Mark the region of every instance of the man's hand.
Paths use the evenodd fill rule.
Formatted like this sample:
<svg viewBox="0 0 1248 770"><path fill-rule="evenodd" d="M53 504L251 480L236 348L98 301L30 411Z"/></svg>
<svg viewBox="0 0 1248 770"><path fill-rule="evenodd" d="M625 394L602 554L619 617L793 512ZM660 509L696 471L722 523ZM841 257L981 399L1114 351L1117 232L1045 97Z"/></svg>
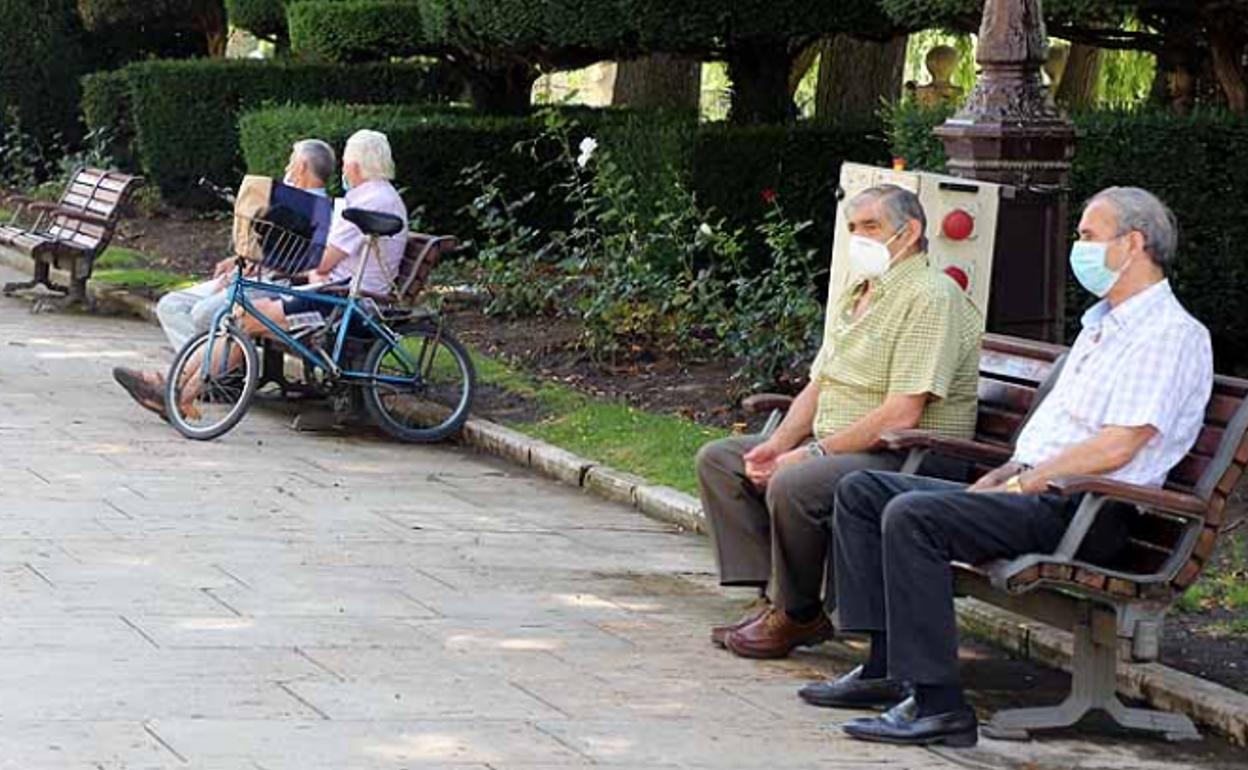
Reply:
<svg viewBox="0 0 1248 770"><path fill-rule="evenodd" d="M1004 486L1006 481L1024 470L1021 464L1010 462L991 471L966 490L977 493L1006 493Z"/></svg>
<svg viewBox="0 0 1248 770"><path fill-rule="evenodd" d="M215 264L213 276L215 278L221 278L223 277L233 270L236 262L235 258L231 257L222 260Z"/></svg>
<svg viewBox="0 0 1248 770"><path fill-rule="evenodd" d="M779 456L776 461L776 472L786 467L798 464L808 459L812 456L807 448L804 445L789 451Z"/></svg>
<svg viewBox="0 0 1248 770"><path fill-rule="evenodd" d="M784 452L779 446L769 441L765 441L749 451L744 456L746 476L760 489L765 487L770 478L775 473L777 458Z"/></svg>

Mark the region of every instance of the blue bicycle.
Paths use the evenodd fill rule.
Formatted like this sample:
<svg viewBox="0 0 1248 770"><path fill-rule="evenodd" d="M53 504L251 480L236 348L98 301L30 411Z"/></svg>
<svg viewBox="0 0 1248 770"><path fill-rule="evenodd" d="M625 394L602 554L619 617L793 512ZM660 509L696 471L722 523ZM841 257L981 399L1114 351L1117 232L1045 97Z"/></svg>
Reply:
<svg viewBox="0 0 1248 770"><path fill-rule="evenodd" d="M430 442L442 440L462 427L472 405L476 373L467 351L446 327L439 313L413 305L439 252L429 239L411 239L389 295L365 293L360 285L370 259L380 263L379 238L397 235L405 226L398 217L351 208L341 214L369 237L365 254L350 284L317 288L301 287L282 279L292 265L306 266L306 257L315 247L307 236L260 217L246 222L244 244L235 243L235 268L226 306L217 313L209 330L189 341L175 358L165 383L167 418L181 434L191 439L212 440L231 430L248 411L262 378L261 365L256 345L239 324L244 313L259 322L276 341L303 360L305 371L327 395L359 395L373 423L402 442ZM301 297L316 308L320 321L284 329L255 308L254 300L258 298Z"/></svg>

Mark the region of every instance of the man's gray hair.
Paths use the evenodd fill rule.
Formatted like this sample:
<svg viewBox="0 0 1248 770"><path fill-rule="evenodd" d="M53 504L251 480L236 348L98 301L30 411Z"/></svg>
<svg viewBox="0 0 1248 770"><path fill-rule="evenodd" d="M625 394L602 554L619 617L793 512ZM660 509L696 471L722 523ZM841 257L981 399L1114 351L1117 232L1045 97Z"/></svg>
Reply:
<svg viewBox="0 0 1248 770"><path fill-rule="evenodd" d="M912 220L917 220L921 225L918 245L921 251L927 251L929 243L926 235L927 227L927 219L925 211L917 195L910 191L895 185L887 184L865 189L851 198L846 205L846 214L850 215L857 210L871 203L878 202L884 219L894 233Z"/></svg>
<svg viewBox="0 0 1248 770"><path fill-rule="evenodd" d="M297 155L307 161L309 170L323 183L327 183L333 178L336 168L337 161L336 154L330 144L318 139L304 139L294 143L293 150Z"/></svg>
<svg viewBox="0 0 1248 770"><path fill-rule="evenodd" d="M1119 236L1135 231L1141 233L1145 241L1145 250L1157 265L1166 268L1172 264L1176 255L1178 240L1178 228L1176 218L1170 209L1152 193L1137 187L1110 187L1094 195L1088 202L1087 206L1103 201L1113 208L1116 215Z"/></svg>
<svg viewBox="0 0 1248 770"><path fill-rule="evenodd" d="M359 163L361 173L365 180L373 180L378 179L393 180L395 176L395 168L389 141L385 134L375 131L364 129L356 132L348 139L343 155L343 163Z"/></svg>

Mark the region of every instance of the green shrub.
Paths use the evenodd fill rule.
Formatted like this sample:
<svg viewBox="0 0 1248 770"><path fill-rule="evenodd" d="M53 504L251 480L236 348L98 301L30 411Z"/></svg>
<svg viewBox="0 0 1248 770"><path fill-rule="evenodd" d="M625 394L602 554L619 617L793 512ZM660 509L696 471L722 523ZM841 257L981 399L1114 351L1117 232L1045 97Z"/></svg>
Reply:
<svg viewBox="0 0 1248 770"><path fill-rule="evenodd" d="M1243 338L1240 310L1248 301L1248 262L1241 247L1248 235L1248 120L1225 113L1204 111L1185 116L1153 111L1096 111L1073 116L1079 133L1072 173L1070 230L1074 231L1081 206L1092 194L1108 186L1139 186L1154 192L1173 209L1180 226L1180 246L1172 277L1177 293L1191 312L1209 327L1214 342L1216 362L1220 371L1248 372L1248 343ZM943 114L904 105L891 111L893 153L906 158L913 168L944 171L944 152L929 131L943 120ZM1078 333L1080 313L1093 299L1072 281L1067 288L1067 337Z"/></svg>
<svg viewBox="0 0 1248 770"><path fill-rule="evenodd" d="M91 128L110 125L124 130L133 125L134 143L142 170L170 201L185 200L195 181L203 175L226 186L234 184L243 167L238 142L237 120L241 111L274 102L319 103L330 101L416 103L446 100L454 88L442 67L424 64L373 64L353 66L287 62L192 60L136 63L101 81L92 80L92 102L88 116ZM124 88L115 79L124 80Z"/></svg>
<svg viewBox="0 0 1248 770"><path fill-rule="evenodd" d="M82 99L81 104L83 120L92 131L100 131L109 138L107 150L120 167L131 169L137 168L137 158L135 144L135 133L130 109L129 84L124 69L87 74L82 80Z"/></svg>
<svg viewBox="0 0 1248 770"><path fill-rule="evenodd" d="M297 3L289 8L289 26L292 49L304 57L329 61L352 62L375 60L385 57L403 57L416 55L429 50L422 32L419 6L402 0L350 0L346 2L328 2Z"/></svg>
<svg viewBox="0 0 1248 770"><path fill-rule="evenodd" d="M526 212L527 223L544 231L560 226L567 221L567 212L557 197L549 194L557 179L545 169L545 157L533 158L512 150L519 143L533 140L541 133L538 121L531 117L486 117L453 107L327 105L322 107L303 106L263 109L244 115L240 122L241 145L249 173L279 175L288 157L291 140L303 136L318 136L341 150L348 136L364 127L388 134L398 172L397 182L411 211L421 210L432 228L466 237L475 236L463 211L475 194L459 185L463 170L481 162L510 181L512 197L519 198L534 190L543 192Z"/></svg>
<svg viewBox="0 0 1248 770"><path fill-rule="evenodd" d="M231 25L249 32L258 37L270 40L287 37L286 0L225 0L227 15Z"/></svg>
<svg viewBox="0 0 1248 770"><path fill-rule="evenodd" d="M879 165L889 157L884 137L878 126L760 126L750 127L714 124L699 129L694 153L692 187L700 202L722 213L732 225L754 230L771 208L771 198L778 198L793 218L812 221L812 227L801 234L804 244L817 250L818 280L822 282L830 261L836 210L835 192L844 160Z"/></svg>
<svg viewBox="0 0 1248 770"><path fill-rule="evenodd" d="M46 146L60 140L75 141L81 132L77 118L80 93L79 78L85 69L82 54L83 35L73 0L0 0L0 88L0 116L6 116L13 108L24 130Z"/></svg>

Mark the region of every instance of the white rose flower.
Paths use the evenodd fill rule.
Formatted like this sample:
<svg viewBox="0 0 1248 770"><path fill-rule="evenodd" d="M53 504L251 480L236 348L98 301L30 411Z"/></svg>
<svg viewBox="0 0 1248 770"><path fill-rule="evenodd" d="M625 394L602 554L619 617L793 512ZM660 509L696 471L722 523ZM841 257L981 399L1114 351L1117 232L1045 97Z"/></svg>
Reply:
<svg viewBox="0 0 1248 770"><path fill-rule="evenodd" d="M577 160L578 167L585 168L592 158L594 153L599 146L597 141L591 137L585 137L579 145L580 155Z"/></svg>

